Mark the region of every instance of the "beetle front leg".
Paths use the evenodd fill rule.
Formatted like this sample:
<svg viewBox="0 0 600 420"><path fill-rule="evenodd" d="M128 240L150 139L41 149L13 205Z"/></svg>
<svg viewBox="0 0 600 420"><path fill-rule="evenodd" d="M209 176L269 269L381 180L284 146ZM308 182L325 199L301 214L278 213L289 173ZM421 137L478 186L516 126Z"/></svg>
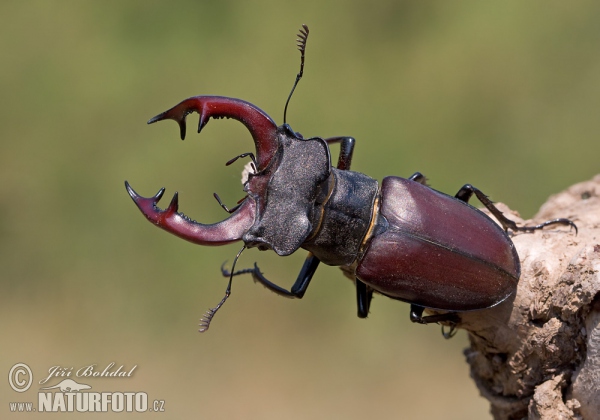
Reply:
<svg viewBox="0 0 600 420"><path fill-rule="evenodd" d="M277 294L284 297L301 299L304 295L317 268L320 262L320 260L311 253L309 253L297 278L290 291L277 285L266 278L263 275L256 264L255 264L254 268L241 270L233 273L233 276L244 274L252 274L254 281L259 282L268 289ZM228 277L232 274L222 267L222 272L224 276Z"/></svg>
<svg viewBox="0 0 600 420"><path fill-rule="evenodd" d="M564 218L553 219L534 226L517 226L515 222L505 217L503 214L483 192L469 184L466 184L456 193L455 198L456 198L467 203L474 193L478 199L495 217L506 231L510 229L514 231L532 232L536 230L540 230L547 226L558 224L573 227L577 235L577 227L571 220Z"/></svg>

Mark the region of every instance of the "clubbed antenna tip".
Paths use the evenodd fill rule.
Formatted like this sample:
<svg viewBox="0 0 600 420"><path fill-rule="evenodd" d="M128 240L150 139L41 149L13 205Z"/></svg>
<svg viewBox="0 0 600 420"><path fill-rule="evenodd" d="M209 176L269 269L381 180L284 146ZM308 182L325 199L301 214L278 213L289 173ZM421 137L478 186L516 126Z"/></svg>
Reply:
<svg viewBox="0 0 600 420"><path fill-rule="evenodd" d="M284 110L284 125L286 122L287 108L290 100L295 89L300 79L302 78L303 74L305 58L306 44L309 33L309 29L307 25L303 24L298 34L297 45L298 49L301 54L301 61L300 70L296 77L296 79L292 89L287 99Z"/></svg>
<svg viewBox="0 0 600 420"><path fill-rule="evenodd" d="M208 309L203 316L200 321L199 327L199 332L202 333L206 332L209 328L211 322L217 311L222 307L225 302L229 297L231 293L232 280L235 273L235 266L241 254L246 248L245 244L237 254L233 263L232 270L229 277L229 282L224 297L216 307Z"/></svg>

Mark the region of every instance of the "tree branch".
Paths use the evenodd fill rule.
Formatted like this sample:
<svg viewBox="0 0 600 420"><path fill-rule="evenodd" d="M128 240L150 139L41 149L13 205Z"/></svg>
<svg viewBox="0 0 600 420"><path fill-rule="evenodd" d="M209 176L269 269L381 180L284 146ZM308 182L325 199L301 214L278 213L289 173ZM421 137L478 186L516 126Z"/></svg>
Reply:
<svg viewBox="0 0 600 420"><path fill-rule="evenodd" d="M600 419L600 174L592 180L575 185L549 199L532 221L523 222L518 215L500 204L499 208L512 219L525 224L537 223L559 217L567 217L574 221L579 229L578 235L560 227L537 232L533 234L519 233L512 238L520 256L522 271L516 295L496 307L486 310L461 313L462 321L459 327L469 331L470 347L464 351L471 368L471 375L483 396L488 399L495 419Z"/></svg>

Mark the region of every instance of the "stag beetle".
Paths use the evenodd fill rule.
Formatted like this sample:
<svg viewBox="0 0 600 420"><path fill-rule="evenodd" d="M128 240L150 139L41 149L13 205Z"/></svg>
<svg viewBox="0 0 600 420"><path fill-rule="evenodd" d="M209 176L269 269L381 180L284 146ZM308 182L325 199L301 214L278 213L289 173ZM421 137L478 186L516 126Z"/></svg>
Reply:
<svg viewBox="0 0 600 420"><path fill-rule="evenodd" d="M168 119L174 120L179 124L182 141L186 134L186 116L193 112L199 113L198 133L213 118L233 118L245 125L254 140L256 154L244 153L230 160L229 164L241 157L250 157L252 168L244 185L245 199L231 211L215 196L221 206L233 214L224 221L210 225L203 225L178 212L178 193L164 211L156 207L164 192L164 188L151 198L141 197L125 182L128 193L146 218L163 229L191 242L202 245L222 245L241 240L246 244L238 254L230 272L222 268L229 281L225 297L216 307L209 310L201 321L201 332L206 331L215 313L230 295L232 277L249 272L255 280L277 294L291 298L302 298L319 264L338 266L355 281L359 318L367 317L374 292L410 303L410 320L422 324L444 322L454 326L460 321L457 312L489 308L503 301L515 292L520 275L519 257L507 231L531 232L557 223L578 229L572 221L562 218L547 221L535 226L519 226L504 216L481 191L469 184L462 187L453 197L430 188L422 174L416 173L407 179L392 176L384 178L381 184L367 175L349 170L356 140L352 137L304 138L285 123L288 102L303 72L308 27L303 25L298 41L302 64L284 110L284 124L279 126L261 109L243 100L217 96L199 96L190 98L149 120L149 124ZM265 278L255 263L253 268L235 271L235 262L244 248L275 251L280 256L289 255L302 248L310 252L291 290L285 289ZM474 194L500 223L501 227L485 214L467 203ZM337 167L331 167L330 144L341 144ZM435 315L423 316L424 308L446 311Z"/></svg>

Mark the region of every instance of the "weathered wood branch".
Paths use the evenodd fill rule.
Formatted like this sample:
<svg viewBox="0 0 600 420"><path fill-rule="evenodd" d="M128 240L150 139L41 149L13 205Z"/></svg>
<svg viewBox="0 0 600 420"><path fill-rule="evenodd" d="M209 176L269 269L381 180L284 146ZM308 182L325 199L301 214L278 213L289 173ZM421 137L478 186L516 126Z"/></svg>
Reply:
<svg viewBox="0 0 600 420"><path fill-rule="evenodd" d="M474 379L482 395L490 401L494 419L600 419L600 174L591 180L574 185L565 191L551 197L532 221L521 221L517 214L502 205L498 206L507 215L518 222L529 224L559 217L568 217L578 225L579 233L560 227L552 228L532 234L515 234L512 238L520 256L522 271L516 295L494 308L461 314L462 320L460 327L468 331L471 346L464 351Z"/></svg>

